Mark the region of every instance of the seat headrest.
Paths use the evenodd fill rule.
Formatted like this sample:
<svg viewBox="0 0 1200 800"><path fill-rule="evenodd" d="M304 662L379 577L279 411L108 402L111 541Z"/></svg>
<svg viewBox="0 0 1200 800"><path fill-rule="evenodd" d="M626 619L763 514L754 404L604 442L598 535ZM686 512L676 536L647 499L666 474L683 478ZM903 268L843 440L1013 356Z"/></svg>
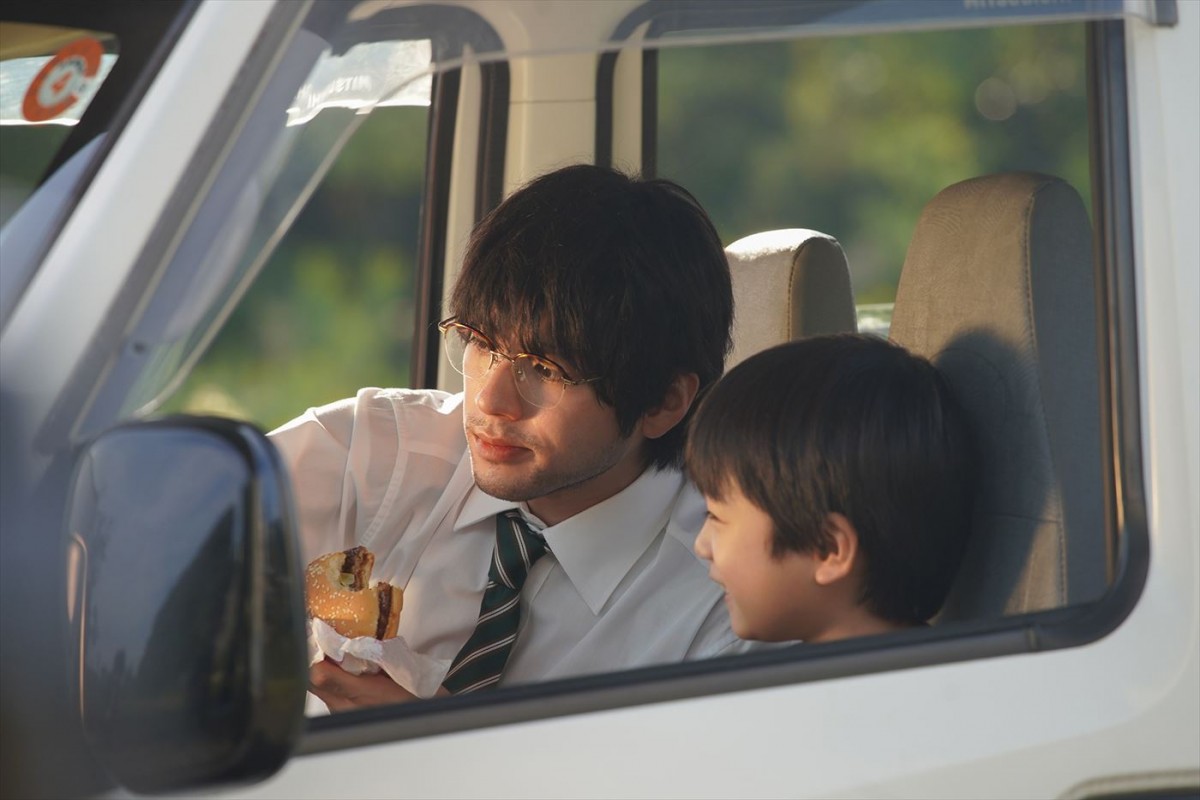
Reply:
<svg viewBox="0 0 1200 800"><path fill-rule="evenodd" d="M1006 173L968 180L945 189L926 206L918 222L901 274L890 330L891 339L935 361L970 416L978 442L981 478L974 527L961 573L940 619L977 619L1050 608L1097 598L1107 585L1110 568L1103 513L1099 408L1100 397L1091 230L1086 211L1076 191L1061 179L1030 173Z"/></svg>
<svg viewBox="0 0 1200 800"><path fill-rule="evenodd" d="M748 356L771 346L807 336L856 330L855 306L846 259L837 240L820 232L804 229L781 229L749 235L734 242L725 249L731 272L734 301L733 349L726 363L727 370Z"/></svg>

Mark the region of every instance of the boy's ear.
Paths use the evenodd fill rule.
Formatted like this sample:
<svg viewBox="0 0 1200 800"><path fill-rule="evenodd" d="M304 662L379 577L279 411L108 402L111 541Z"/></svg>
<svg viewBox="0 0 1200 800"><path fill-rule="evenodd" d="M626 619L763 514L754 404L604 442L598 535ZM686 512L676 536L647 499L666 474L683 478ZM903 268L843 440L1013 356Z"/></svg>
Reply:
<svg viewBox="0 0 1200 800"><path fill-rule="evenodd" d="M644 414L641 421L641 430L646 439L655 439L664 435L683 419L695 398L698 390L699 382L698 374L693 373L681 373L674 376L660 405Z"/></svg>
<svg viewBox="0 0 1200 800"><path fill-rule="evenodd" d="M829 549L823 554L818 554L814 576L817 585L828 586L848 576L853 570L857 561L859 539L857 531L848 518L839 513L831 512L825 517L825 530L830 539Z"/></svg>

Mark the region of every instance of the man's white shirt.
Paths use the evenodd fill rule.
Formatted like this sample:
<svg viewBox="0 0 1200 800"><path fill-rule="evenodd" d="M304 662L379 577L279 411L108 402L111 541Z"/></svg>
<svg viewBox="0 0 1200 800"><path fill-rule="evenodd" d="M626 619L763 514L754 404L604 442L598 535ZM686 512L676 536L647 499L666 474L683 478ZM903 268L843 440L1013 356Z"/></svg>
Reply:
<svg viewBox="0 0 1200 800"><path fill-rule="evenodd" d="M493 551L496 513L519 507L533 528L544 535L551 552L535 564L521 593L521 628L501 684L521 683L737 653L752 647L733 635L720 590L690 549L706 514L703 500L679 471L649 469L622 492L554 526L547 527L522 504L492 498L474 485L462 423L461 396L435 391L366 388L351 398L311 410L269 434L290 469L297 511L302 561L361 543L377 555L374 578L404 587L404 606L398 631L412 649L436 659L451 660L474 629Z"/></svg>

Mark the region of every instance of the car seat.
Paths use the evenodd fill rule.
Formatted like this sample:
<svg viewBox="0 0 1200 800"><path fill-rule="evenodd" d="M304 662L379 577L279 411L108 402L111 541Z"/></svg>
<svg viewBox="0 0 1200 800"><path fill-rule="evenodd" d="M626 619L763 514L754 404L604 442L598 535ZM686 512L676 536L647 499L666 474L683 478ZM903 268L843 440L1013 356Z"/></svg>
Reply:
<svg viewBox="0 0 1200 800"><path fill-rule="evenodd" d="M1103 502L1098 341L1091 227L1078 192L1061 179L1033 173L1003 173L963 181L940 192L922 211L901 273L889 337L937 364L970 416L978 443L981 476L971 537L962 568L939 621L990 618L1095 600L1109 584L1111 569Z"/></svg>
<svg viewBox="0 0 1200 800"><path fill-rule="evenodd" d="M793 228L767 231L746 236L725 248L732 278L734 301L733 349L726 362L727 370L750 355L771 346L807 336L856 330L856 314L847 261L840 245L833 237L813 230Z"/></svg>

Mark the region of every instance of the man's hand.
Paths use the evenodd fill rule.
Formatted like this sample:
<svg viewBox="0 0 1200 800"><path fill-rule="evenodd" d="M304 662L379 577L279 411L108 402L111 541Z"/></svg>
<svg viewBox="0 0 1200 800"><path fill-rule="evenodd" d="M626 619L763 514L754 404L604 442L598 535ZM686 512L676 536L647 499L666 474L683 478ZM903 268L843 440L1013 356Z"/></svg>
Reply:
<svg viewBox="0 0 1200 800"><path fill-rule="evenodd" d="M344 670L335 662L326 659L310 667L309 690L324 702L331 712L335 712L380 705L407 702L418 698L395 682L384 672L367 675L354 675Z"/></svg>

